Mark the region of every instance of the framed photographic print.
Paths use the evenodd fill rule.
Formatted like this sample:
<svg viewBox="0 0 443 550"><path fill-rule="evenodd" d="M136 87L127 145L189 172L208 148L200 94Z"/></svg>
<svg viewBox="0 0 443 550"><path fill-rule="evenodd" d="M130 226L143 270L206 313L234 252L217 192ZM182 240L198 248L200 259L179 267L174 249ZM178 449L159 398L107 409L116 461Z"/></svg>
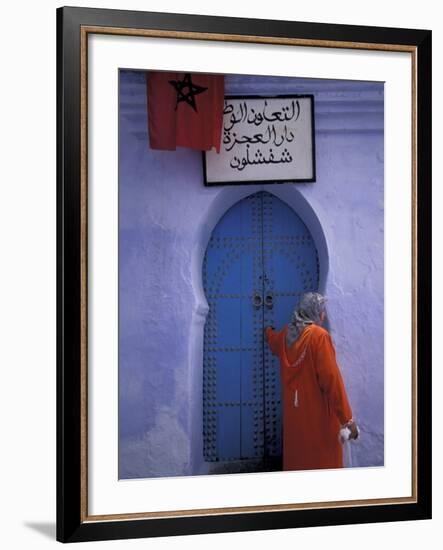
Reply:
<svg viewBox="0 0 443 550"><path fill-rule="evenodd" d="M65 542L421 519L431 518L431 31L80 8L61 8L57 11L58 135L58 220L57 539Z"/></svg>

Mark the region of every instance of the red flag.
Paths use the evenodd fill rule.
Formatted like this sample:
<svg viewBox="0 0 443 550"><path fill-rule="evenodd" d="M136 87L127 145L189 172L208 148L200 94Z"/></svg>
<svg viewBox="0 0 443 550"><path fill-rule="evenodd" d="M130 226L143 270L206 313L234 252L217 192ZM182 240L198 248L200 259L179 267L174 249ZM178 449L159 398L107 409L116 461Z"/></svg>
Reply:
<svg viewBox="0 0 443 550"><path fill-rule="evenodd" d="M209 150L214 146L219 153L220 148L224 103L224 75L213 75L194 73L147 72L146 76L147 84L148 120L150 147L154 149L175 150L177 146L187 147L200 150Z"/></svg>

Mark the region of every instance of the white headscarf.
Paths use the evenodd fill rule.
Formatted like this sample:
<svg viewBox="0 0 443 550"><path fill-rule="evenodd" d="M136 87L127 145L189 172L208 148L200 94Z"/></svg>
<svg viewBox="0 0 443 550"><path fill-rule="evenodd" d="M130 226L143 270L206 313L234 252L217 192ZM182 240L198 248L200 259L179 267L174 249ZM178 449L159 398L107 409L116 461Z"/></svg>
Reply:
<svg viewBox="0 0 443 550"><path fill-rule="evenodd" d="M290 322L288 326L287 337L287 344L289 348L298 338L306 326L313 324L321 324L321 315L325 310L325 306L326 298L321 294L313 292L309 292L302 295L298 306L294 311Z"/></svg>

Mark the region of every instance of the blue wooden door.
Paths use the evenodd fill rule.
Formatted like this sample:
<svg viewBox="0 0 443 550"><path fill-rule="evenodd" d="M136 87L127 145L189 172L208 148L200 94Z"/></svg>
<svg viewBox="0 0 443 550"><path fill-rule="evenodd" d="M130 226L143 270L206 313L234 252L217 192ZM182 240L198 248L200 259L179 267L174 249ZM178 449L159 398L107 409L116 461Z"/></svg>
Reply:
<svg viewBox="0 0 443 550"><path fill-rule="evenodd" d="M318 288L318 260L316 248L306 226L290 207L268 192L259 192L244 199L228 210L214 229L205 256L203 268L203 283L209 307L204 336L203 393L203 423L204 457L207 461L234 461L246 459L261 459L281 456L281 393L278 363L268 350L263 338L264 326L272 325L279 329L288 321L301 293Z"/></svg>

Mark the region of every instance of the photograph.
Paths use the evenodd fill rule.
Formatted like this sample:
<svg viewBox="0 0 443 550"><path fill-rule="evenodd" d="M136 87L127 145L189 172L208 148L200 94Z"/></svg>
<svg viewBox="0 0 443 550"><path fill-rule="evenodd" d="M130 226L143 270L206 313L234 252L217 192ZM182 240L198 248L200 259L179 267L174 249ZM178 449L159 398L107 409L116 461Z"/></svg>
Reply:
<svg viewBox="0 0 443 550"><path fill-rule="evenodd" d="M430 219L424 215L430 203L430 31L301 22L67 7L57 11L58 49L58 280L57 489L57 539L66 542L423 519L430 517L430 409L429 337Z"/></svg>
<svg viewBox="0 0 443 550"><path fill-rule="evenodd" d="M230 74L217 74L119 69L118 242L118 305L119 479L325 469L382 467L384 463L384 82Z"/></svg>
<svg viewBox="0 0 443 550"><path fill-rule="evenodd" d="M438 122L443 116L438 94L443 73L432 69L443 52L443 23L436 1L397 4L374 0L366 5L348 2L251 2L79 0L73 4L26 1L6 4L3 11L1 111L2 133L2 336L2 547L8 550L47 550L61 544L83 543L85 549L196 550L287 548L434 549L443 525L443 469L435 466L443 446L438 430L443 420L443 401L437 394L443 383L443 353L438 344L442 290L432 282L443 278L438 236L443 232L443 216L438 215L442 181L442 163L431 161L442 145Z"/></svg>

